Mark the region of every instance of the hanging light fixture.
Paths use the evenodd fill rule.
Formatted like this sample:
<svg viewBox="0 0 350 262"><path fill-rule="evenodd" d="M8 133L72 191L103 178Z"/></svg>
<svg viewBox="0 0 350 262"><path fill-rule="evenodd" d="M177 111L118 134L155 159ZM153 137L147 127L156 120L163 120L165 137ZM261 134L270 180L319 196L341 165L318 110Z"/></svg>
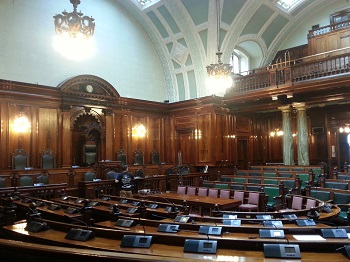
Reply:
<svg viewBox="0 0 350 262"><path fill-rule="evenodd" d="M232 66L229 64L224 64L221 60L222 53L220 49L220 37L219 35L220 31L221 13L220 4L220 0L216 0L217 22L217 46L218 50L216 53L218 60L216 64L211 64L206 67L208 76L207 79L207 86L212 94L220 95L220 96L225 94L227 88L231 87L233 83L231 75L232 70Z"/></svg>
<svg viewBox="0 0 350 262"><path fill-rule="evenodd" d="M92 36L94 35L95 25L94 18L88 16L84 16L82 12L77 12L77 6L82 2L79 0L70 0L70 2L73 6L74 10L71 12L63 11L62 14L57 14L54 16L54 22L56 34L54 38L54 49L61 54L67 58L73 60L81 60L90 56L94 53L95 49L94 41Z"/></svg>

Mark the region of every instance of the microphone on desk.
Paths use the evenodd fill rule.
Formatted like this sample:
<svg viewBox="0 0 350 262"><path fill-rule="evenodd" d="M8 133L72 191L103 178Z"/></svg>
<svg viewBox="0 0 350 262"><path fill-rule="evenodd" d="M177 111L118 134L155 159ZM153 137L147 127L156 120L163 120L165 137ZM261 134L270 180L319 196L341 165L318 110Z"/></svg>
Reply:
<svg viewBox="0 0 350 262"><path fill-rule="evenodd" d="M85 222L82 220L80 220L76 218L65 215L65 217L66 217L75 222L77 223L72 223L77 225L79 224L82 225L86 227L86 229L89 229L89 225Z"/></svg>
<svg viewBox="0 0 350 262"><path fill-rule="evenodd" d="M47 223L42 220L41 213L40 213L36 210L36 206L32 203L31 203L28 208L29 208L29 212L26 214L27 218L26 217L27 225L25 228L27 231L32 232L36 232L43 231L49 229L49 227ZM40 222L33 219L36 217L40 219Z"/></svg>
<svg viewBox="0 0 350 262"><path fill-rule="evenodd" d="M175 205L176 204L172 202L167 199L168 198L162 197L165 201L171 204L171 208L169 212L170 213L177 213L178 211Z"/></svg>
<svg viewBox="0 0 350 262"><path fill-rule="evenodd" d="M89 230L89 225L83 221L81 220L79 220L73 217L69 217L70 219L79 223L85 226L86 228L87 229L76 228L72 228L70 229L65 237L67 239L73 240L84 241L94 238L95 236L94 232L91 230Z"/></svg>

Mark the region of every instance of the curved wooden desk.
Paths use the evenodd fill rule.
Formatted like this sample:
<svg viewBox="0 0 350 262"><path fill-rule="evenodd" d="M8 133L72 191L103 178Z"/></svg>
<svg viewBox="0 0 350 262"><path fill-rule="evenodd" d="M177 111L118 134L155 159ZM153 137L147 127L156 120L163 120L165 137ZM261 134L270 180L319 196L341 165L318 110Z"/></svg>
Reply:
<svg viewBox="0 0 350 262"><path fill-rule="evenodd" d="M217 198L201 196L193 195L185 195L173 193L164 193L160 194L140 195L140 198L157 201L161 202L165 202L181 204L186 201L188 206L197 206L200 208L209 208L210 212L211 217L213 209L217 206L221 210L231 210L238 207L242 202L239 200L231 199Z"/></svg>

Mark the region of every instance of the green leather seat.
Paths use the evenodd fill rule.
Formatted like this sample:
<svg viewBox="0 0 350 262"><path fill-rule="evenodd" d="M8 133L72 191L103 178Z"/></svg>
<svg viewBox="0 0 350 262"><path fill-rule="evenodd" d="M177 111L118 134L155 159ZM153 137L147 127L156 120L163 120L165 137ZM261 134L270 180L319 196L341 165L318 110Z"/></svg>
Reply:
<svg viewBox="0 0 350 262"><path fill-rule="evenodd" d="M93 172L86 172L84 175L84 181L94 181L92 180L96 179L96 174Z"/></svg>

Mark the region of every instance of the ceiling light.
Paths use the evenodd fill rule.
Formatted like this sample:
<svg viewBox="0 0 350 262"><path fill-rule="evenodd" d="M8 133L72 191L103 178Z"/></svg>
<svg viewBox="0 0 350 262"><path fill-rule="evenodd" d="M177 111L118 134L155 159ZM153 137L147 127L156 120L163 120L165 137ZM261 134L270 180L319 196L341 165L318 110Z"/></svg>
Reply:
<svg viewBox="0 0 350 262"><path fill-rule="evenodd" d="M221 11L220 6L220 0L216 0L217 22L217 44L218 50L216 53L218 60L216 64L211 64L206 67L208 76L207 79L207 86L210 90L211 94L214 94L222 96L226 93L226 89L232 87L233 82L231 74L232 74L232 66L229 64L225 64L221 61L221 57L223 53L220 50L220 39L219 35L220 29L220 23L221 19L220 15Z"/></svg>
<svg viewBox="0 0 350 262"><path fill-rule="evenodd" d="M79 13L77 10L77 6L82 2L79 0L70 0L70 2L73 6L74 9L73 12L67 12L65 9L61 14L57 14L54 16L54 22L56 34L54 38L54 49L61 54L67 58L73 60L81 60L93 54L95 49L93 40L92 36L94 35L95 25L94 18L85 15L80 11Z"/></svg>

